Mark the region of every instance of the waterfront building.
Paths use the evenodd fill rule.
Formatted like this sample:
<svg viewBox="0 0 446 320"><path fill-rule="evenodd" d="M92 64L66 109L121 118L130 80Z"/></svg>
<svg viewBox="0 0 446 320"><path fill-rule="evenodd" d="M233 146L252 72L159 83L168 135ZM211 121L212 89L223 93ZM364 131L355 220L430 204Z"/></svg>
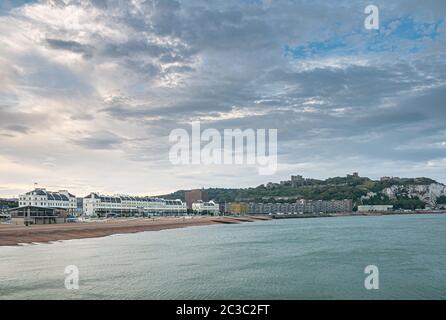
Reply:
<svg viewBox="0 0 446 320"><path fill-rule="evenodd" d="M11 218L11 216L7 209L3 209L1 210L0 211L0 222L8 222Z"/></svg>
<svg viewBox="0 0 446 320"><path fill-rule="evenodd" d="M334 213L351 212L353 208L352 204L352 200L331 200L327 201L321 200L317 200L319 201L313 201L309 202L309 205L312 206L312 212L315 213Z"/></svg>
<svg viewBox="0 0 446 320"><path fill-rule="evenodd" d="M226 203L225 206L225 213L236 214L240 215L241 214L247 214L249 210L248 205L247 203Z"/></svg>
<svg viewBox="0 0 446 320"><path fill-rule="evenodd" d="M180 200L168 200L159 198L145 197L140 197L124 195L107 196L96 193L92 193L83 199L83 210L86 215L109 216L135 216L158 215L183 215L187 214L187 208L185 203Z"/></svg>
<svg viewBox="0 0 446 320"><path fill-rule="evenodd" d="M359 205L358 208L358 212L364 213L371 212L385 212L392 211L394 207L392 206L394 205Z"/></svg>
<svg viewBox="0 0 446 320"><path fill-rule="evenodd" d="M247 212L250 214L308 214L331 213L346 213L352 211L352 200L318 200L314 201L310 200L299 200L294 203L249 203Z"/></svg>
<svg viewBox="0 0 446 320"><path fill-rule="evenodd" d="M214 202L213 201L205 202L200 200L192 204L192 209L194 214L205 214L218 215L220 212L220 206Z"/></svg>
<svg viewBox="0 0 446 320"><path fill-rule="evenodd" d="M77 206L77 207L74 213L76 217L77 216L81 216L83 213L83 199L82 197L78 197L76 198Z"/></svg>
<svg viewBox="0 0 446 320"><path fill-rule="evenodd" d="M64 209L71 213L75 212L77 207L77 203L76 196L70 193L66 190L62 190L58 192L50 192L43 188L36 188L36 189L25 194L19 196L19 207L29 206L33 207L46 208L51 208Z"/></svg>
<svg viewBox="0 0 446 320"><path fill-rule="evenodd" d="M196 190L186 191L185 194L185 200L187 205L187 209L192 210L192 204L197 202L200 201L207 202L209 201L209 197L208 192L202 189L200 190Z"/></svg>
<svg viewBox="0 0 446 320"><path fill-rule="evenodd" d="M10 209L9 212L11 219L12 224L20 225L41 224L49 224L62 223L66 222L67 214L67 210L59 208L54 208L39 206L35 206L27 205L16 208Z"/></svg>

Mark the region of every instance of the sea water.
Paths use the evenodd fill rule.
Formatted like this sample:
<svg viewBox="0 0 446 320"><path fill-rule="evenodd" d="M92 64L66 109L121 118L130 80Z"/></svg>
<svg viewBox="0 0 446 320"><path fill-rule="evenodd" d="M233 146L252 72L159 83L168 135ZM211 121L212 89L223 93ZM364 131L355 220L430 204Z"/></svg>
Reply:
<svg viewBox="0 0 446 320"><path fill-rule="evenodd" d="M15 247L0 247L0 299L446 299L446 215L395 215L393 216L295 219L264 221L231 225L215 225L130 234L115 235L103 238L75 240ZM370 265L377 267L379 288L368 290L365 285L368 275L363 271ZM67 266L75 266L79 273L78 289L67 290L66 279L70 275L64 273Z"/></svg>

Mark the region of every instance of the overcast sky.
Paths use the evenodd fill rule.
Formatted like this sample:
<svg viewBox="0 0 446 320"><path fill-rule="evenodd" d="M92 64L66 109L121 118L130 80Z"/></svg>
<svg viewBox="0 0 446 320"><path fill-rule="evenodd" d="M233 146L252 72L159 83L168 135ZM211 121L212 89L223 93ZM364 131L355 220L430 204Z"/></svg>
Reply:
<svg viewBox="0 0 446 320"><path fill-rule="evenodd" d="M446 183L446 1L376 1L323 1L227 0L223 1L169 0L50 0L30 1L0 0L0 196L13 196L32 189L34 182L51 190L65 188L81 197L91 192L156 195L184 188L254 186L270 181L280 181L294 174L317 178L340 176L357 171L363 176L427 176ZM203 128L278 128L278 172L272 176L259 176L257 168L250 166L173 166L169 161L169 134L172 129L189 128L192 120L200 120ZM371 31L364 28L364 9L369 3L380 7L380 29Z"/></svg>

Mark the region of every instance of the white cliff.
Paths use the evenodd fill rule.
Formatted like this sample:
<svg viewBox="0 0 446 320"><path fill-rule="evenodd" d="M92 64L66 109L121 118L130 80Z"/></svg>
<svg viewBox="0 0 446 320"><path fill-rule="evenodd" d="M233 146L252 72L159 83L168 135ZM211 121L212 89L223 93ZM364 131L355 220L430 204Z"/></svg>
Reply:
<svg viewBox="0 0 446 320"><path fill-rule="evenodd" d="M446 196L446 186L442 184L438 183L433 183L429 185L406 185L408 186L400 185L394 185L390 187L383 190L382 193L386 195L391 199L394 199L398 196L405 196L411 198L417 197L424 202L430 206L435 206L437 198L441 196Z"/></svg>

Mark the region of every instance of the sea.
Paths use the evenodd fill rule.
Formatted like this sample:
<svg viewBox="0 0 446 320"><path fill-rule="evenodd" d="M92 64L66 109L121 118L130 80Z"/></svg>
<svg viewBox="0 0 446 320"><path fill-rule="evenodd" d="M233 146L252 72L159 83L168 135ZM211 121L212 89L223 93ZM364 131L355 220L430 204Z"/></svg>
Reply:
<svg viewBox="0 0 446 320"><path fill-rule="evenodd" d="M261 221L249 223L204 226L129 234L122 234L99 238L62 241L48 244L34 244L12 247L0 247L0 299L310 299L347 299L446 299L446 215L392 215L367 217L362 216Z"/></svg>

